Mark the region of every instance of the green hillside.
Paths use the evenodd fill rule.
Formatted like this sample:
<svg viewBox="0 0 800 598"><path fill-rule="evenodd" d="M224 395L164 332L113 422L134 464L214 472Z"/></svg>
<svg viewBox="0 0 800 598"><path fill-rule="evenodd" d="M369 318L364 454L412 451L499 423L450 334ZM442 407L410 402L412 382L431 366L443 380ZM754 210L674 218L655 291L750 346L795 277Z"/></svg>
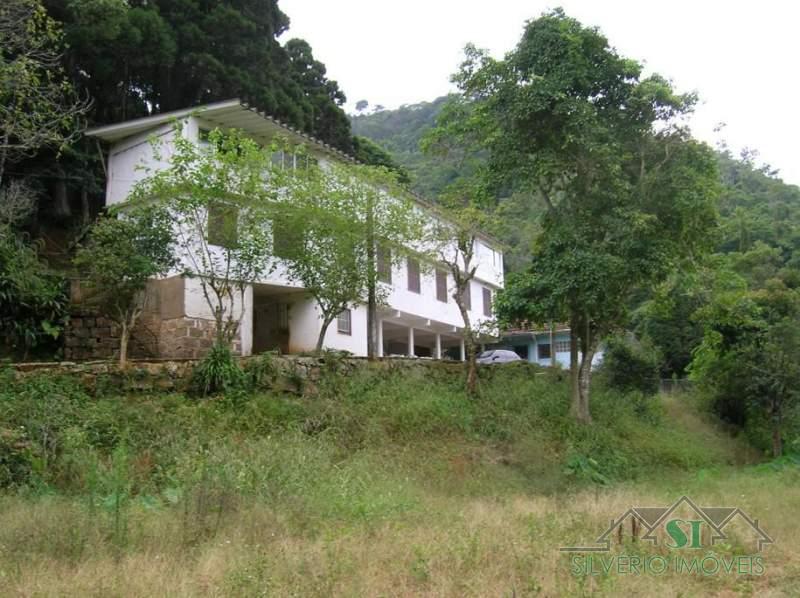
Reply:
<svg viewBox="0 0 800 598"><path fill-rule="evenodd" d="M48 595L350 595L377 594L479 596L500 592L515 595L555 595L639 593L641 581L633 576L575 577L556 547L591 536L631 503L661 504L684 492L708 503L733 496L779 538L768 554L775 572L769 579L670 575L648 579L649 591L679 588L691 596L726 587L760 594L777 584L790 592L800 589L796 559L789 539L800 531L789 516L799 500L796 466L760 466L758 454L702 413L691 396L649 398L598 388L595 398L597 426L578 426L568 412L568 389L564 374L526 365L481 370L481 397L473 400L463 394L460 368L366 369L344 378L333 362L319 382L300 395L259 388L202 401L181 395L90 396L73 380L39 375L17 383L4 374L0 403L0 570L6 592ZM737 554L733 544L718 549L723 557ZM263 360L250 373L270 370Z"/></svg>

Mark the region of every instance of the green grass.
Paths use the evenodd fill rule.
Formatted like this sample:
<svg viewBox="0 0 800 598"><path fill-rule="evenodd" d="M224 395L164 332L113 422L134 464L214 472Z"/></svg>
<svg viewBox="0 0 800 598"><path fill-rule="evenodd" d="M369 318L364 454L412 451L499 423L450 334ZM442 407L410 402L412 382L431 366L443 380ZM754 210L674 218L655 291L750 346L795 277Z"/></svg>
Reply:
<svg viewBox="0 0 800 598"><path fill-rule="evenodd" d="M0 579L11 594L36 595L522 595L643 594L677 588L686 595L727 590L780 595L784 589L800 590L800 563L788 548L799 529L790 519L800 501L798 467L755 465L762 457L698 410L691 396L645 398L596 387L592 401L595 423L587 427L572 423L564 375L524 365L482 370L480 397L464 397L460 376L447 369L389 371L365 368L346 376L331 373L304 396L266 392L242 393L202 400L176 395L88 397L74 381L38 376L16 385L6 378L0 394ZM626 506L672 501L682 493L720 504L734 503L757 514L776 538L772 578L660 580L573 577L556 547L593 535Z"/></svg>

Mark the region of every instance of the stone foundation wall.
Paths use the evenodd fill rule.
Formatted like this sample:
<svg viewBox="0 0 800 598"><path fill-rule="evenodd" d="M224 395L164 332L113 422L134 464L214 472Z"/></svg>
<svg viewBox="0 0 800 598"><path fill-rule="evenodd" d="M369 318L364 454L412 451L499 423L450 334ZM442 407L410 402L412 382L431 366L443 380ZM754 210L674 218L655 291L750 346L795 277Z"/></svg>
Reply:
<svg viewBox="0 0 800 598"><path fill-rule="evenodd" d="M175 359L195 359L202 358L214 343L216 326L214 321L205 319L183 316L161 321L159 334L158 351L160 357ZM241 343L239 337L233 341L234 354L241 355Z"/></svg>
<svg viewBox="0 0 800 598"><path fill-rule="evenodd" d="M196 360L133 360L127 369L121 370L113 360L78 363L73 362L25 363L11 364L18 379L42 373L62 375L73 377L92 395L120 395L132 393L154 393L187 392ZM323 370L334 371L340 376L347 377L360 368L372 368L378 371L405 370L421 370L429 375L463 376L463 363L405 358L385 358L369 362L366 358L325 356L319 357L268 355L266 366L262 356L242 358L241 363L247 370L249 362L261 360L261 373L257 386L263 389L312 396L317 392L317 385ZM518 366L540 371L538 367L525 363Z"/></svg>
<svg viewBox="0 0 800 598"><path fill-rule="evenodd" d="M76 361L119 358L120 329L116 323L94 311L82 310L72 312L64 333L64 359ZM142 316L130 336L128 351L130 358L148 358L157 357L159 353L157 331L160 325L155 319Z"/></svg>
<svg viewBox="0 0 800 598"><path fill-rule="evenodd" d="M211 320L183 316L166 320L160 320L154 315L143 314L132 332L129 344L129 357L137 359L162 358L167 359L201 359L214 343L216 326ZM118 358L120 333L118 326L108 318L91 311L74 312L65 331L65 359L69 361L79 361L113 359ZM241 342L238 337L233 344L234 353L241 356Z"/></svg>

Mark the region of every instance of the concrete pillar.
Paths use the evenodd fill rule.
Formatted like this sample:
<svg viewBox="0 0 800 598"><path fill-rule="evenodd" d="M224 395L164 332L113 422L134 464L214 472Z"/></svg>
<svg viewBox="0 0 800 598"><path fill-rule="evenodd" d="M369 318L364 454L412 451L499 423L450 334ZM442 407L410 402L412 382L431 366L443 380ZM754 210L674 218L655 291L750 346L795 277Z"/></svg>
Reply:
<svg viewBox="0 0 800 598"><path fill-rule="evenodd" d="M441 342L441 337L440 333L435 333L435 348L434 355L435 359L442 359Z"/></svg>
<svg viewBox="0 0 800 598"><path fill-rule="evenodd" d="M377 323L377 357L384 357L383 340L383 321L379 319Z"/></svg>
<svg viewBox="0 0 800 598"><path fill-rule="evenodd" d="M413 327L409 327L408 332L408 357L415 357L414 348L414 331Z"/></svg>
<svg viewBox="0 0 800 598"><path fill-rule="evenodd" d="M461 361L465 361L466 359L465 344L463 337L460 341L460 357Z"/></svg>

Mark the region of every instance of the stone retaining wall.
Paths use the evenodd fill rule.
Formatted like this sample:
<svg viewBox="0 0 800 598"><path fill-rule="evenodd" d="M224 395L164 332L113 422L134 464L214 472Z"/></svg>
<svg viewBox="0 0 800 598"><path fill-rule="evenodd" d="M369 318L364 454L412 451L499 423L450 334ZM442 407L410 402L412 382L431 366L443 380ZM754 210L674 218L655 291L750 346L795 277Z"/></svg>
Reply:
<svg viewBox="0 0 800 598"><path fill-rule="evenodd" d="M18 379L44 372L75 377L92 395L164 392L185 392L188 388L193 368L198 360L132 360L123 372L114 361L107 360L82 362L44 362L11 364ZM338 375L347 376L359 369L368 367L386 371L400 369L424 369L430 372L445 372L458 374L463 371L463 363L404 358L387 358L371 361L365 358L324 355L319 357L269 355L242 358L241 363L246 367L261 359L262 377L260 386L267 389L312 395L324 369L335 368Z"/></svg>

